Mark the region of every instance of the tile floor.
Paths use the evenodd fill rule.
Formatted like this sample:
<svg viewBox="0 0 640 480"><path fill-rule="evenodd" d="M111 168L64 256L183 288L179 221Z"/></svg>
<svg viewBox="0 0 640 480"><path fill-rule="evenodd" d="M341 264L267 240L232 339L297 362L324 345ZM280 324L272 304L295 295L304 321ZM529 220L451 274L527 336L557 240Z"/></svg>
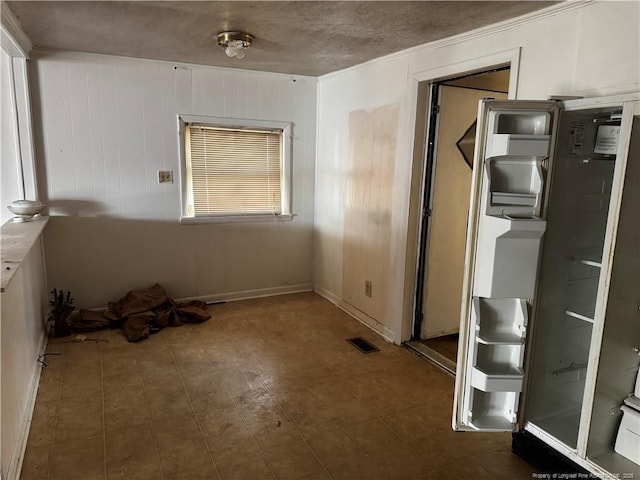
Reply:
<svg viewBox="0 0 640 480"><path fill-rule="evenodd" d="M420 340L420 343L430 348L455 363L457 359L457 347L459 338L459 334L450 334L452 335L447 335L424 340Z"/></svg>
<svg viewBox="0 0 640 480"><path fill-rule="evenodd" d="M43 370L21 476L22 480L124 479L128 480L293 479L531 479L532 467L511 453L509 434L454 433L450 427L453 378L407 350L388 343L319 296L309 293L236 302L211 306L212 319L203 324L169 328L140 343L129 345L119 331L106 331L88 335L106 342L66 343L51 341L47 351L62 354L48 357L48 367ZM382 351L364 356L344 340L352 336L362 336L379 346Z"/></svg>

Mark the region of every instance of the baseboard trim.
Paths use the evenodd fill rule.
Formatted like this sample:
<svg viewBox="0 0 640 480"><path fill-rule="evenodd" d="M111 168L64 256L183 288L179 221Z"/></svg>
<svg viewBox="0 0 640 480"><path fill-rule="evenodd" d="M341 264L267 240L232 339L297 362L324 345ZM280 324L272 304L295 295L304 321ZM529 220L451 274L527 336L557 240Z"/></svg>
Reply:
<svg viewBox="0 0 640 480"><path fill-rule="evenodd" d="M203 301L209 303L236 301L257 298L313 291L313 286L310 282L305 284L289 285L285 286L241 291L190 297L176 299L177 302L183 302L195 300Z"/></svg>
<svg viewBox="0 0 640 480"><path fill-rule="evenodd" d="M33 366L31 377L31 384L20 424L20 427L10 462L5 480L19 480L25 453L36 400L39 383L42 369L36 360ZM44 354L46 350L48 338L46 330L44 327L39 343L38 351L40 355Z"/></svg>
<svg viewBox="0 0 640 480"><path fill-rule="evenodd" d="M318 285L314 284L313 287L313 291L324 298L340 308L340 304L343 300L332 292Z"/></svg>
<svg viewBox="0 0 640 480"><path fill-rule="evenodd" d="M400 342L394 341L395 336L395 332L360 310L345 301L330 291L318 285L313 285L313 291L335 305L349 315L381 336L390 343L400 345Z"/></svg>

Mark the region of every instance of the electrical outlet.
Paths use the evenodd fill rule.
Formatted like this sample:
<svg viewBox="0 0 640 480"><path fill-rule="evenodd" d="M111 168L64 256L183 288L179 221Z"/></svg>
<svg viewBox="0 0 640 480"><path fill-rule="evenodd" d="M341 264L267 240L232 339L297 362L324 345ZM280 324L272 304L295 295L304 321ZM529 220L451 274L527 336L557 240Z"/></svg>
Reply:
<svg viewBox="0 0 640 480"><path fill-rule="evenodd" d="M173 174L172 170L158 170L158 183L162 184L163 183L173 183Z"/></svg>
<svg viewBox="0 0 640 480"><path fill-rule="evenodd" d="M365 280L365 296L370 297L372 297L372 282L369 280Z"/></svg>

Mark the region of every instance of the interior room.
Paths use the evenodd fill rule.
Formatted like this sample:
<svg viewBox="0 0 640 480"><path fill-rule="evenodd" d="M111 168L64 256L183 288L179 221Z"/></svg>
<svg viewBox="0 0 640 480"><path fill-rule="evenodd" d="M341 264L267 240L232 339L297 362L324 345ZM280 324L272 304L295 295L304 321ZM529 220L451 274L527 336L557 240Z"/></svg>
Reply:
<svg viewBox="0 0 640 480"><path fill-rule="evenodd" d="M533 473L567 471L640 475L640 459L613 445L621 423L640 418L621 406L633 404L640 331L630 323L639 313L637 218L629 206L637 197L638 138L624 125L636 115L640 85L640 5L637 1L309 2L1 1L1 171L0 476L3 480L114 479L529 479ZM597 222L586 223L584 238L597 238L599 249L615 244L619 256L564 267L586 290L565 296L592 305L587 324L579 304L557 322L542 322L533 344L552 344L556 356L532 375L528 403L559 391L555 399L528 409L534 431L549 423L550 445L571 458L555 467L512 453L512 432L524 427L515 410L499 411L505 400L517 405L522 379L482 377L488 390L474 389L477 426L466 429L457 419L460 361L447 369L406 346L410 341L465 334L462 276L472 201L472 110L439 125L461 152L449 181L463 179L464 188L441 187L428 203L426 186L431 180L428 133L439 113L433 87L465 93L464 103L476 104L483 97L533 101L620 96L621 102L574 113L558 125L565 134L578 122L601 122L631 137L626 180L620 162L586 165L577 176L568 168L557 174L583 195L577 180L607 182L612 191L598 190ZM527 316L526 296L486 294L474 299L476 311L488 317L490 342L477 347L477 358L489 365L526 364L529 347L502 330L504 313ZM547 178L532 165L500 159L492 163L496 202L526 201L539 206L544 193L529 194ZM565 378L577 375L578 392L558 381L556 361L570 342L579 352ZM530 182L512 194L500 168L528 170ZM429 237L423 220L430 205L442 221L440 233ZM596 340L608 354L597 370L587 349ZM553 403L567 410L562 425L544 415ZM450 360L464 356L454 339L444 349ZM553 277L555 263L544 257L540 277ZM555 232L547 251L562 250L562 234ZM483 431L479 412L501 425ZM590 126L584 138L593 144L603 131ZM499 85L478 80L480 72L499 76ZM551 207L549 223L570 225ZM599 294L613 272L610 296ZM541 299L539 310L556 308ZM542 299L558 299L541 289Z"/></svg>

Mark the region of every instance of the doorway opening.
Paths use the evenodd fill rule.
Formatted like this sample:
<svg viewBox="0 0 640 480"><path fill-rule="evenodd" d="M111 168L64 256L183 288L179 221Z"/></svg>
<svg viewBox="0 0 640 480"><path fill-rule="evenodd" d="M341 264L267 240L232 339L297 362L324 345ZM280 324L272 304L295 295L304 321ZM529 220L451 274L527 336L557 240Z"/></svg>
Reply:
<svg viewBox="0 0 640 480"><path fill-rule="evenodd" d="M425 356L451 373L455 373L465 257L466 234L475 142L478 101L483 98L508 99L510 65L497 68L423 83L422 88L428 88L428 95L422 95L422 104L417 107L428 113L425 117L423 190L422 195L422 213L420 221L412 339L407 345Z"/></svg>

